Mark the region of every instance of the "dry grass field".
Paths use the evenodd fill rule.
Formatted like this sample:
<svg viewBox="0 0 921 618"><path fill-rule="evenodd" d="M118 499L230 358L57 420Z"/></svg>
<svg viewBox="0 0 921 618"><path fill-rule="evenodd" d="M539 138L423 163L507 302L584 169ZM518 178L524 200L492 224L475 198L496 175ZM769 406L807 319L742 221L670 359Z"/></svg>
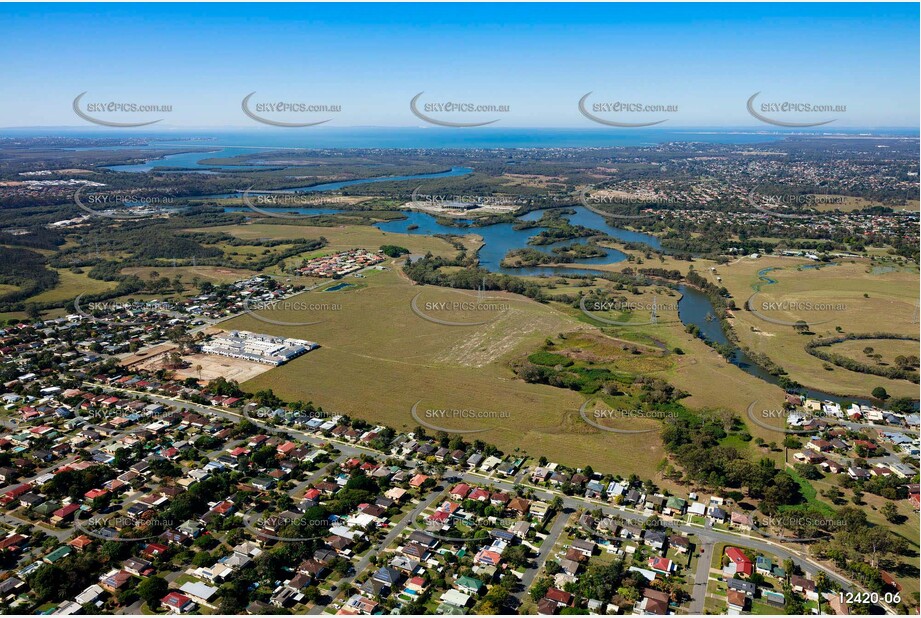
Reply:
<svg viewBox="0 0 921 618"><path fill-rule="evenodd" d="M918 342L912 341L888 340L852 340L836 344L827 349L830 351L869 365L894 366L896 356L919 355ZM880 355L880 358L871 358L864 350L869 347L873 349L872 356Z"/></svg>
<svg viewBox="0 0 921 618"><path fill-rule="evenodd" d="M547 306L513 295L494 293L479 299L484 306L503 305L503 309L439 311L437 303L477 303L477 293L413 285L395 271L378 273L365 287L331 292L311 291L295 298L314 303L332 296L341 307L320 324L290 328L263 322L249 315L235 319L222 326L310 339L321 344L321 348L244 384L248 391L272 387L281 397L314 401L329 411L346 413L407 430L419 425L410 412L418 402L417 414L432 425L457 430L486 430L470 435L496 444L508 452L522 450L573 465L591 464L599 469L653 476L663 453L657 433L650 433L640 444L635 437L606 433L586 425L577 413L585 397L572 391L541 385L528 384L514 377L507 360L538 349L547 334L589 332L594 329ZM464 410L483 418L428 417L428 410ZM417 296L416 306L429 317L448 322L487 322L476 326L450 326L422 318L410 306ZM301 321L297 313L265 312L277 321Z"/></svg>
<svg viewBox="0 0 921 618"><path fill-rule="evenodd" d="M848 196L828 195L815 195L816 203L814 208L819 211L831 211L838 210L844 212L849 212L875 206L885 206L897 211L915 212L919 211L919 200L909 200L903 205L884 204L878 201L872 201L864 198Z"/></svg>
<svg viewBox="0 0 921 618"><path fill-rule="evenodd" d="M690 266L714 283L726 287L739 307L731 321L742 345L763 353L785 368L791 378L809 387L843 395L868 396L874 387L883 386L891 395L917 397L917 385L905 380L894 380L835 367L830 371L823 368L824 362L806 353L802 347L813 336L797 334L791 326L763 319L743 309L746 300L760 289L754 300L760 316L791 323L804 319L814 325L811 330L818 336L853 333L890 332L918 336L918 268L849 257L837 265L814 268L816 262L803 258L764 256L757 259L741 258L724 265L700 258L692 263L667 257L648 264L687 272ZM677 372L673 384L685 383L685 377L694 375L689 404L709 405L695 396L706 391L705 400L725 402L728 394L709 387L714 377L728 367L732 382L752 380L763 396L782 397L782 390L743 374L725 363L709 363L709 357L718 355L704 345L703 354L693 354L706 366ZM858 350L871 344L884 358L906 353L912 343L890 340L859 345ZM822 310L794 310L791 301L833 306ZM684 333L658 329L665 334L673 333L674 343L663 337L669 346L678 345ZM749 389L744 389L732 404L736 410L749 395ZM766 285L757 273L765 269L774 269L763 274L778 283ZM623 269L624 263L599 267L614 272ZM644 332L648 327L637 327L633 332ZM773 309L771 303L786 303Z"/></svg>
<svg viewBox="0 0 921 618"><path fill-rule="evenodd" d="M854 372L838 367L828 371L821 360L806 353L803 346L813 336L798 334L791 325L775 323L780 321L792 324L801 319L807 321L814 336L833 336L838 334L886 332L917 336L917 268L879 272L865 260L850 260L817 268L810 260L778 257L764 257L756 260L744 259L717 268L717 272L706 275L713 280L718 276L740 307L756 290L760 290L753 300L758 314L742 310L736 311L732 322L742 344L767 355L786 369L792 379L811 387L843 395L867 396L874 387L883 386L891 395L917 397L917 385L905 380L895 380ZM859 346L870 345L885 357L903 353L912 345L897 341L877 341ZM766 284L759 273L777 283Z"/></svg>
<svg viewBox="0 0 921 618"><path fill-rule="evenodd" d="M258 273L254 271L237 268L230 268L219 266L164 266L162 267L130 267L122 269L122 274L133 274L145 281L149 280L151 272L157 273L161 276L172 280L177 276L181 276L183 284L191 285L195 278L215 284L224 283L230 283L253 276Z"/></svg>
<svg viewBox="0 0 921 618"><path fill-rule="evenodd" d="M245 385L248 391L272 387L282 398L310 400L332 411L352 414L405 429L419 424L409 412L418 401L418 411L441 409L471 410L489 419L442 418L432 424L456 430L486 429L473 435L513 452L516 448L571 464L590 463L600 469L652 476L663 454L657 433L631 436L606 433L585 425L577 413L586 396L567 390L525 383L515 377L508 363L539 349L546 338L601 332L615 344L630 343L685 352L670 355L665 363L626 357L613 361L616 369L661 377L689 395L681 403L693 409L729 409L744 418L749 404L779 405L784 391L740 370L686 331L676 316L678 293L663 287L625 294L631 302L648 306L654 296L659 307L658 324L648 324L648 311L599 313L609 320L631 322L629 327L597 322L576 308L555 303L543 305L518 296L494 293L483 299L474 292L413 285L392 262L388 271L367 273L367 278L344 280L357 285L334 293L316 290L291 299L335 308L320 316L281 308L262 313L274 321L318 324L284 327L244 315L221 326L309 339L320 343L321 348L287 365L252 378ZM831 333L838 324L848 333L874 325L873 314L901 315L913 289L907 283L913 273L895 270L876 273L866 260L817 270L799 270L806 260L778 258L742 259L716 269L740 306L753 293L760 269L778 268L767 274L778 282L761 293L769 303L778 294L838 295L835 300L860 309L842 314L827 328ZM879 383L896 396L912 385L837 369L828 373L819 361L801 351L806 337L739 310L734 320L743 344L768 354L789 371L793 379L820 389L866 394ZM323 252L359 246L374 250L382 244L404 245L415 254L453 255L456 249L440 238L383 233L369 226L323 228L258 223L217 229L242 238L327 238L330 244ZM780 442L784 434L748 423L751 434L768 442ZM687 271L692 263L665 258L648 264ZM548 293L573 293L580 284L558 281ZM693 268L708 273L714 262L696 260ZM629 265L622 262L602 268L616 272ZM473 247L480 239L471 234L465 238ZM780 455L759 450L759 454L780 459ZM433 320L426 320L413 311L415 307ZM465 309L479 302L490 306Z"/></svg>
<svg viewBox="0 0 921 618"><path fill-rule="evenodd" d="M376 250L382 245L391 244L405 247L415 254L423 254L430 252L436 255L453 256L458 251L444 240L429 236L391 233L381 231L371 226L361 226L319 227L255 222L251 224L208 228L214 232L224 232L242 239L315 239L323 236L330 242L324 250L337 251L358 247Z"/></svg>
<svg viewBox="0 0 921 618"><path fill-rule="evenodd" d="M29 298L27 302L53 302L73 299L82 294L93 294L103 292L115 288L117 283L92 279L85 273L78 274L65 269L55 269L59 274L59 281L57 286Z"/></svg>

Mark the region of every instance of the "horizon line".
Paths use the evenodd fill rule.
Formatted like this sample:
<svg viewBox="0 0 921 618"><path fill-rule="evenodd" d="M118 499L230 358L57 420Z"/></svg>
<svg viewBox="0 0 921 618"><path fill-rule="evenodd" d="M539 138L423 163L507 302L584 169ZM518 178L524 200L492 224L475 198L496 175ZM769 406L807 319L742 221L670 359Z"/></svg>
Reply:
<svg viewBox="0 0 921 618"><path fill-rule="evenodd" d="M741 131L760 133L828 133L838 131L871 130L912 130L921 131L921 126L901 125L845 125L835 128L827 126L813 129L808 127L784 129L780 127L772 128L764 128L754 125L678 125L666 126L660 125L656 127L637 127L643 131L662 132L681 130ZM162 132L180 130L246 130L279 132L277 127L238 125L216 125L212 126L190 125L159 125L144 127L127 127L128 131L118 130L126 133L136 129L146 132ZM631 129L613 131L605 127L582 126L492 125L488 126L462 128L460 132L470 132L470 130L484 130L496 132L506 129L546 131L551 130L571 130L604 131L614 133L623 133L638 132ZM417 125L326 125L303 128L311 130L305 132L322 131L326 132L345 129L409 129L454 131L458 128ZM19 125L0 127L0 131L11 130L92 130L100 132L112 132L112 128L87 125Z"/></svg>

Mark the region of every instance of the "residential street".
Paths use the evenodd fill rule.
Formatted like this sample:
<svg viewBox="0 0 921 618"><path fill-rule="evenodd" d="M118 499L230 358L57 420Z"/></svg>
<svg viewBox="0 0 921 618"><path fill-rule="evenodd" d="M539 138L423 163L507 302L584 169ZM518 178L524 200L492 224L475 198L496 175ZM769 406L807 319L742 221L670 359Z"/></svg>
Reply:
<svg viewBox="0 0 921 618"><path fill-rule="evenodd" d="M350 595L351 586L354 581L370 564L370 557L379 554L392 544L407 526L411 524L427 508L440 496L441 491L434 491L402 518L377 545L368 550L355 566L352 574L340 580L337 585L336 597L342 597L343 601ZM326 604L317 604L307 613L313 615L321 614L325 608Z"/></svg>
<svg viewBox="0 0 921 618"><path fill-rule="evenodd" d="M550 553L557 540L563 531L574 510L564 506L563 510L556 515L556 519L548 534L547 538L543 542L537 557L533 565L526 570L521 580L522 590L513 595L521 604L527 595L528 591L537 575L550 555Z"/></svg>
<svg viewBox="0 0 921 618"><path fill-rule="evenodd" d="M711 562L713 553L714 541L708 538L701 537L701 547L703 551L698 556L698 562L694 579L694 587L692 593L692 599L689 610L690 614L703 614Z"/></svg>
<svg viewBox="0 0 921 618"><path fill-rule="evenodd" d="M774 554L781 560L790 558L807 573L814 574L819 570L825 570L830 578L836 581L846 590L864 590L862 586L856 584L836 573L828 571L797 551L775 542L737 533L720 531L687 522L679 524L675 523L671 527L686 534L704 537L711 543L722 542L735 544ZM592 499L565 495L560 492L522 482L518 484L533 492L539 499L549 502L556 496L562 497L565 509L573 510L591 508L600 508L607 514L645 521L649 517L641 512ZM136 395L148 397L155 402L179 406L204 414L209 414L232 420L245 418L242 414L171 398L104 386L104 390L116 392L130 392ZM319 438L312 434L288 427L269 428L274 431L283 431L305 442L317 445L322 442L332 442L344 456L356 456L362 454L380 456L378 451L353 444L332 439ZM494 477L488 477L477 472L463 471L454 474L469 483L494 486L507 491L514 491L515 479L504 480ZM88 382L87 386L100 386Z"/></svg>

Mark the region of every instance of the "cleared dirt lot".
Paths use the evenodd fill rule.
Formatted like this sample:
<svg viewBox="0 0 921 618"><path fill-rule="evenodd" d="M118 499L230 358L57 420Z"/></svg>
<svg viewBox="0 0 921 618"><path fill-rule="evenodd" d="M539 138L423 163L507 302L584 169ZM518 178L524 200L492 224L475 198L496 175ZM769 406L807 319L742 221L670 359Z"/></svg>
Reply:
<svg viewBox="0 0 921 618"><path fill-rule="evenodd" d="M221 377L230 380L235 380L241 383L256 377L274 368L270 365L245 360L206 354L186 354L181 357L189 366L185 368L173 370L176 375L182 377L192 377L206 382ZM160 353L153 354L135 364L134 368L155 371L161 368L164 355L169 350L158 350ZM176 347L171 345L170 349Z"/></svg>
<svg viewBox="0 0 921 618"><path fill-rule="evenodd" d="M141 368L154 370L158 369L157 363L161 362L165 354L173 350L177 349L178 345L171 343L166 343L150 347L124 357L121 361L121 366L137 369Z"/></svg>

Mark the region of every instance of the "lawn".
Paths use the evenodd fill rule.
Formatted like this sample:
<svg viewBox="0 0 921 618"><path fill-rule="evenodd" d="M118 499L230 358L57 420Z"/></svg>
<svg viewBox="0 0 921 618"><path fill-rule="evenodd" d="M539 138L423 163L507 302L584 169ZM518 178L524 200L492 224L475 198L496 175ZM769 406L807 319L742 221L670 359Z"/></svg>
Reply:
<svg viewBox="0 0 921 618"><path fill-rule="evenodd" d="M197 582L201 582L201 580L187 573L182 573L178 575L172 583L174 587L178 588L187 583L191 582L193 583Z"/></svg>
<svg viewBox="0 0 921 618"><path fill-rule="evenodd" d="M752 600L749 613L753 615L777 615L782 608L777 608L759 600Z"/></svg>
<svg viewBox="0 0 921 618"><path fill-rule="evenodd" d="M734 434L728 435L720 441L720 446L731 447L744 454L749 448L752 443L752 440L746 441L741 436Z"/></svg>

